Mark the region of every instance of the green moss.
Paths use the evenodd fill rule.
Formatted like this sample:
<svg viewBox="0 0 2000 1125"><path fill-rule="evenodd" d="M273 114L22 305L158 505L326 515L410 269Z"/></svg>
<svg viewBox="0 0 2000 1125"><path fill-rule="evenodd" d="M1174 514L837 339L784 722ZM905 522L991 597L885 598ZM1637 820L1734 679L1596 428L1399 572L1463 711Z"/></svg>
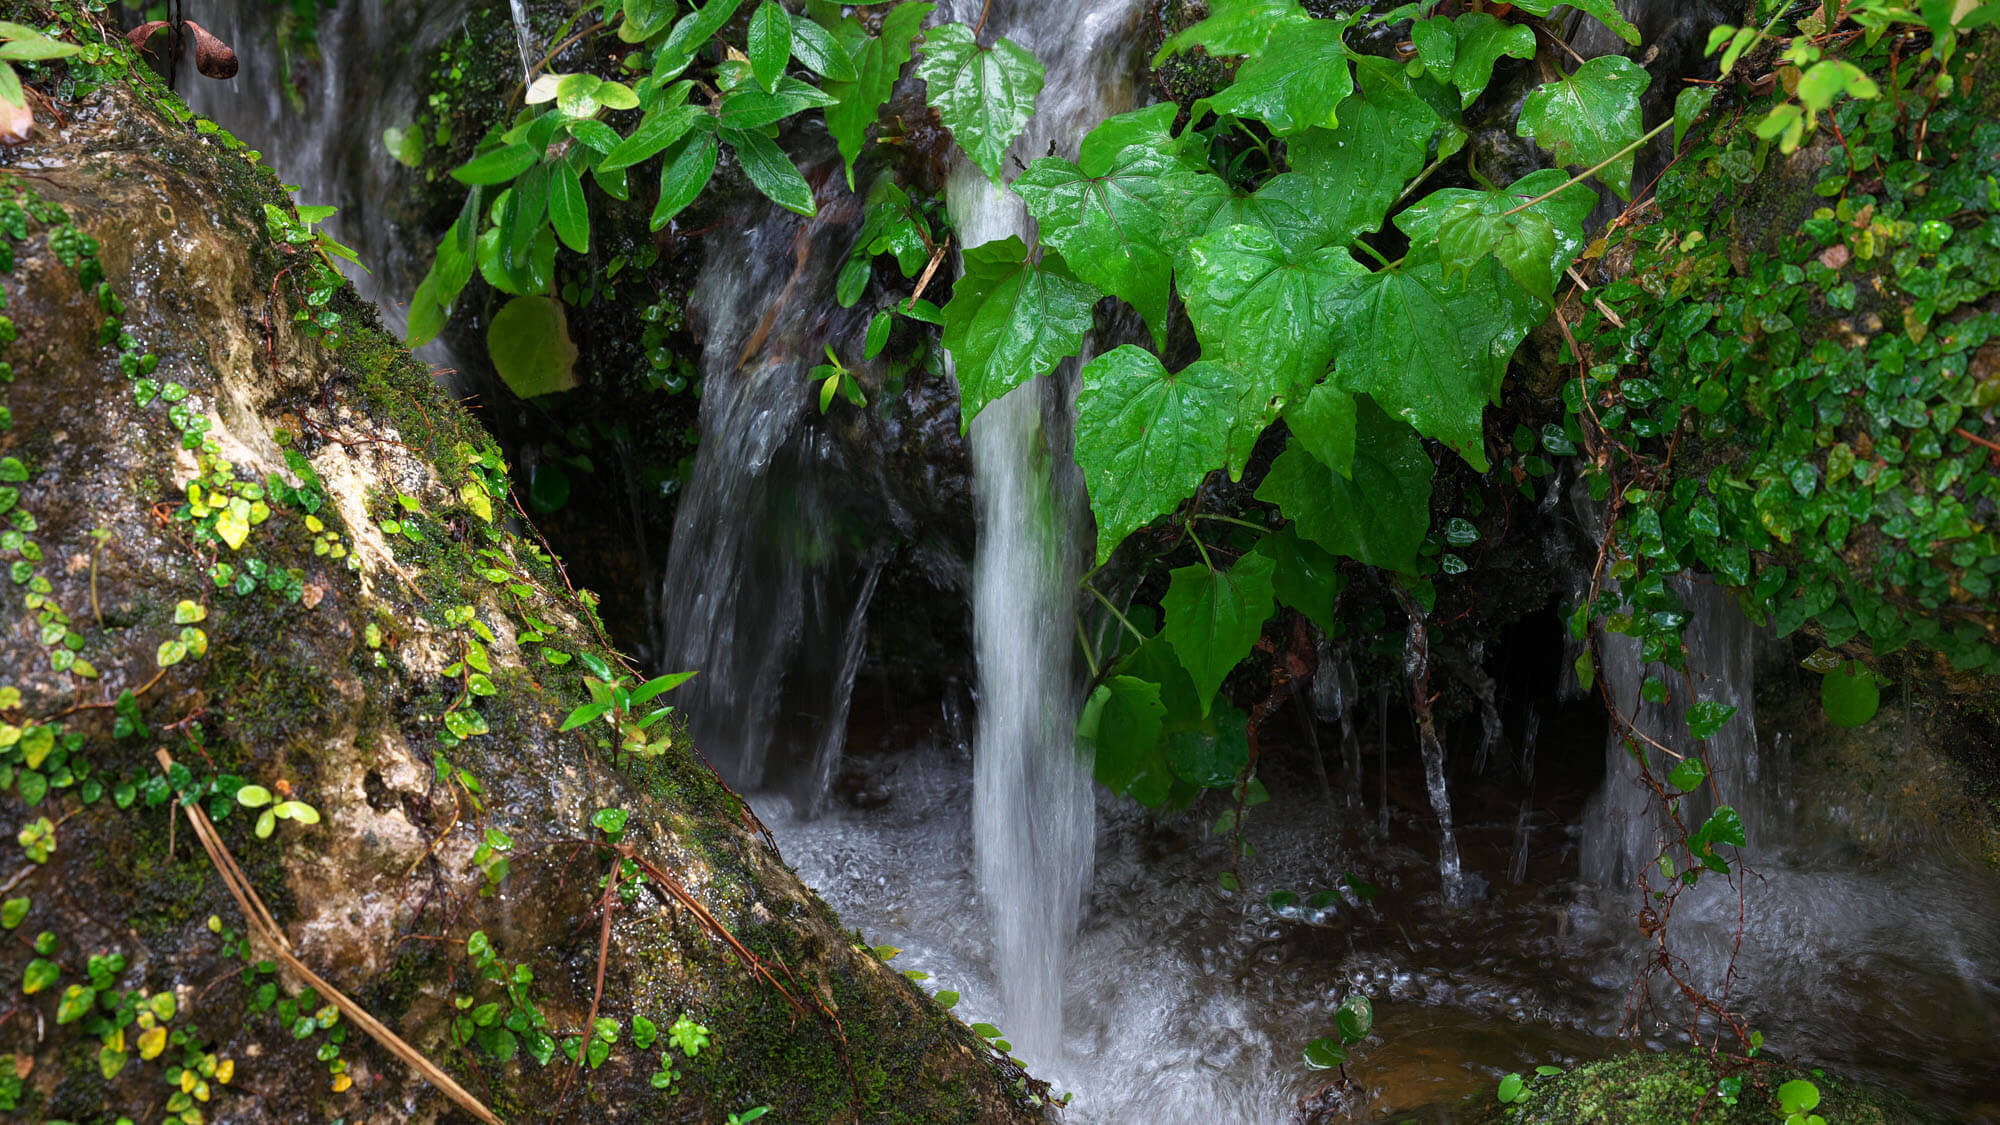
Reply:
<svg viewBox="0 0 2000 1125"><path fill-rule="evenodd" d="M1580 1065L1561 1075L1528 1077L1524 1099L1508 1107L1498 1106L1491 1095L1482 1095L1469 1105L1476 1125L1670 1125L1698 1121L1705 1125L1771 1125L1783 1118L1775 1092L1783 1083L1797 1079L1812 1081L1823 1097L1815 1111L1830 1125L1923 1125L1928 1121L1895 1099L1825 1075L1769 1063L1722 1059L1703 1052L1659 1053L1638 1052ZM1726 1079L1741 1079L1741 1087L1729 1101L1721 1083Z"/></svg>

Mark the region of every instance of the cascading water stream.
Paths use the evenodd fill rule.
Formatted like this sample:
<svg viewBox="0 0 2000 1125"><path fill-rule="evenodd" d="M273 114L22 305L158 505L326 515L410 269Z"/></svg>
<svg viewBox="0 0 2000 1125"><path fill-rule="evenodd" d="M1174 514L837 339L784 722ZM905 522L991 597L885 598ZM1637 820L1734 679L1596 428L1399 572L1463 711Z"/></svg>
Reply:
<svg viewBox="0 0 2000 1125"><path fill-rule="evenodd" d="M408 314L405 300L428 267L433 242L402 236L398 208L408 199L411 173L390 157L381 140L384 129L405 123L418 98L423 69L408 63L448 35L467 11L468 0L407 4L357 0L319 9L318 64L295 60L296 88L289 91L280 77L279 24L290 7L261 0L216 0L202 5L199 22L236 48L241 67L234 78L218 82L198 75L189 50L176 72L176 87L193 110L214 120L263 155L287 183L297 184L299 203L332 205L341 209L321 226L357 252L366 268L335 260L363 297L378 304L390 331L400 335ZM442 342L433 342L421 354L437 365L456 366ZM384 66L385 60L403 60L404 65Z"/></svg>
<svg viewBox="0 0 2000 1125"><path fill-rule="evenodd" d="M1091 873L1095 828L1090 763L1077 753L1073 728L1081 701L1071 633L1083 552L1079 545L1083 496L1069 448L1074 373L1064 371L1017 389L983 410L970 427L980 527L973 579L979 715L975 746L974 839L1008 1032L1023 1057L1050 1066L1061 1058L1064 948L1080 914ZM1048 70L1036 114L1010 151L1024 163L1052 149L1073 154L1084 133L1105 117L1130 107L1134 95L1137 0L1090 0L1078 5L1052 5L1021 0L960 0L946 17L984 25L986 36L1004 35L1035 54ZM962 245L975 246L1016 234L1032 244L1033 226L1017 198L991 184L980 170L962 159L951 175L947 203Z"/></svg>

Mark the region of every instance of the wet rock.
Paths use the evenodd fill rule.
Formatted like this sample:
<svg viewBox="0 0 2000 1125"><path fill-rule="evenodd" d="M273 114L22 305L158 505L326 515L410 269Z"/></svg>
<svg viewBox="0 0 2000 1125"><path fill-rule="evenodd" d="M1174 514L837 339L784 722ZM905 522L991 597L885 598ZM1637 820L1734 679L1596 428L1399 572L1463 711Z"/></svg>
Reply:
<svg viewBox="0 0 2000 1125"><path fill-rule="evenodd" d="M0 1112L15 1120L157 1118L171 1067L200 1077L204 1119L227 1122L456 1120L439 1093L345 1018L312 1018L325 1001L268 959L171 795L195 793L296 955L509 1120L710 1121L765 1103L779 1121L1022 1121L1035 1119L1029 1081L842 930L678 732L649 761L614 761L593 732L557 729L584 698L582 654L611 656L590 603L511 521L495 443L390 339L352 289L315 272L311 249L272 235L292 210L274 175L224 133L195 129L174 96L136 65L131 76L61 105L68 127L14 151L0 181L8 382L0 382L0 500L0 825L22 842L4 896L25 901L20 933L48 933L54 982L15 999L16 1018L0 1021ZM613 868L590 818L604 807L628 811L622 842L685 887L685 900L648 891L616 906L601 962L598 880ZM666 1028L683 1012L710 1030L709 1047L658 1073L662 1042L635 1046L636 1016ZM607 1057L569 1084L558 1040L608 1031L617 1029ZM703 926L685 903L698 904L769 968L797 1008ZM305 308L340 318L337 351L293 320ZM290 799L313 810L257 829L256 809ZM156 747L187 769L162 785ZM546 1068L530 1059L538 1043L557 1051Z"/></svg>

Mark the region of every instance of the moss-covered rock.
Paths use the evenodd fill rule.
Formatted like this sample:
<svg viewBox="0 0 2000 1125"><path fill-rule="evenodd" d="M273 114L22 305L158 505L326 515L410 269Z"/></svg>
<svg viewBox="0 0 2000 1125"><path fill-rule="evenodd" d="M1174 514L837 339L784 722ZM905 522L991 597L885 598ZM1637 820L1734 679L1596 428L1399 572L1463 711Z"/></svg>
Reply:
<svg viewBox="0 0 2000 1125"><path fill-rule="evenodd" d="M782 1121L1020 1121L1035 1117L1033 1083L849 935L788 869L754 817L677 734L648 761L615 754L601 722L562 732L590 661L616 663L592 604L518 523L497 446L376 323L374 313L329 271L274 176L214 126L197 120L74 7L53 6L74 33L101 44L79 63L33 68L28 79L62 112L0 170L0 287L7 323L0 390L0 822L25 854L6 864L7 926L0 979L27 982L0 1028L0 1115L141 1120L194 1109L211 1121L453 1119L443 1097L283 968L246 922L181 813L177 794L204 808L295 954L509 1120L713 1121L763 1103ZM605 807L629 812L621 843L686 891L624 871L603 947L599 881L618 863L591 818ZM609 1049L571 1085L560 1044L571 1036L609 1040ZM709 1031L698 1054L670 1045L665 1030L683 1014ZM0 16L43 22L43 6L7 0ZM686 902L744 943L735 951Z"/></svg>
<svg viewBox="0 0 2000 1125"><path fill-rule="evenodd" d="M1765 1125L1784 1120L1778 1091L1788 1082L1810 1082L1820 1097L1813 1109L1829 1125L1929 1125L1930 1121L1894 1100L1840 1080L1775 1064L1721 1059L1699 1052L1653 1054L1640 1052L1580 1065L1558 1075L1525 1077L1520 1099L1502 1107L1489 1095L1474 1100L1469 1120L1477 1125L1593 1125Z"/></svg>

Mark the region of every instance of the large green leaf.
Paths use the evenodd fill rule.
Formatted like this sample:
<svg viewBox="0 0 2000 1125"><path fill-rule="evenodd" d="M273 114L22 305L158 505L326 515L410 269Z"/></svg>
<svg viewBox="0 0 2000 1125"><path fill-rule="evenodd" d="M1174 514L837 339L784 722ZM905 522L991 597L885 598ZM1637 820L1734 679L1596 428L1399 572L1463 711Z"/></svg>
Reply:
<svg viewBox="0 0 2000 1125"><path fill-rule="evenodd" d="M1536 16L1547 16L1561 3L1587 13L1605 24L1628 43L1637 46L1641 41L1640 31L1618 11L1615 0L1514 0L1513 7Z"/></svg>
<svg viewBox="0 0 2000 1125"><path fill-rule="evenodd" d="M943 341L953 360L960 389L962 425L967 426L983 407L1022 383L1053 370L1062 359L1078 354L1092 322L1092 309L1100 294L1074 278L1059 255L1046 252L1038 263L1018 237L1011 237L964 251L964 273L954 285L952 299L945 305Z"/></svg>
<svg viewBox="0 0 2000 1125"><path fill-rule="evenodd" d="M1378 229L1394 201L1425 163L1430 141L1443 122L1436 111L1412 90L1403 68L1392 60L1358 55L1353 62L1357 92L1342 105L1340 123L1333 129L1310 129L1287 140L1287 155L1293 177L1309 188L1305 207L1325 244L1347 245L1357 235ZM1265 185L1264 192L1288 178L1282 175Z"/></svg>
<svg viewBox="0 0 2000 1125"><path fill-rule="evenodd" d="M1643 133L1639 98L1651 80L1646 70L1622 56L1611 55L1591 59L1569 75L1534 89L1524 102L1517 127L1520 136L1531 137L1565 166L1596 166L1639 140ZM1634 155L1628 152L1603 170L1600 178L1622 199L1629 200Z"/></svg>
<svg viewBox="0 0 2000 1125"><path fill-rule="evenodd" d="M1322 463L1344 475L1351 475L1356 439L1358 405L1353 395L1336 385L1334 380L1326 380L1312 387L1308 393L1287 404L1283 416L1295 442L1301 443Z"/></svg>
<svg viewBox="0 0 2000 1125"><path fill-rule="evenodd" d="M1495 256L1514 279L1545 302L1551 299L1552 286L1584 246L1583 226L1598 197L1582 183L1563 187L1570 179L1559 170L1545 169L1528 174L1502 190L1485 192L1462 189L1439 189L1397 214L1396 223L1410 238L1413 248L1435 243L1446 272L1469 269L1488 254ZM1506 214L1539 199L1517 215Z"/></svg>
<svg viewBox="0 0 2000 1125"><path fill-rule="evenodd" d="M754 78L768 91L775 92L792 52L793 31L791 18L777 0L763 0L751 19L747 35L747 54Z"/></svg>
<svg viewBox="0 0 2000 1125"><path fill-rule="evenodd" d="M1154 354L1127 344L1095 358L1082 369L1077 399L1076 459L1083 473L1098 526L1097 561L1101 564L1127 535L1168 511L1194 492L1204 475L1224 463L1241 393L1237 374L1217 363L1198 362L1178 373L1168 373Z"/></svg>
<svg viewBox="0 0 2000 1125"><path fill-rule="evenodd" d="M1458 86L1462 107L1470 107L1487 85L1496 62L1502 55L1526 60L1534 57L1537 43L1532 29L1525 24L1507 23L1483 12L1466 12L1453 19L1442 17L1417 22L1412 33L1425 69L1440 80Z"/></svg>
<svg viewBox="0 0 2000 1125"><path fill-rule="evenodd" d="M1173 249L1168 237L1168 210L1196 174L1185 169L1173 154L1171 131L1177 108L1173 103L1163 103L1106 120L1084 138L1076 165L1056 157L1037 159L1013 185L1039 224L1042 238L1061 252L1081 279L1133 305L1152 328L1156 346L1163 346L1169 305Z"/></svg>
<svg viewBox="0 0 2000 1125"><path fill-rule="evenodd" d="M1366 271L1344 248L1329 246L1298 254L1287 250L1267 229L1237 224L1199 237L1187 246L1181 261L1180 285L1205 358L1223 361L1259 385L1271 397L1290 400L1320 378L1333 354L1332 320L1339 295Z"/></svg>
<svg viewBox="0 0 2000 1125"><path fill-rule="evenodd" d="M1209 55L1218 57L1259 53L1263 50L1273 30L1282 25L1311 18L1295 0L1210 0L1208 17L1166 39L1153 61L1155 68L1170 57L1201 45Z"/></svg>
<svg viewBox="0 0 2000 1125"><path fill-rule="evenodd" d="M1166 709L1161 699L1161 684L1127 675L1112 676L1094 690L1079 719L1078 735L1092 744L1095 752L1094 770L1097 780L1115 793L1129 795L1147 805L1156 806L1164 800L1173 779L1160 742Z"/></svg>
<svg viewBox="0 0 2000 1125"><path fill-rule="evenodd" d="M1300 175L1288 173L1273 177L1253 192L1235 189L1219 176L1203 173L1183 176L1169 202L1170 242L1179 245L1199 235L1220 231L1237 224L1263 228L1281 246L1294 251L1312 250L1333 242L1323 234L1327 230L1310 188Z"/></svg>
<svg viewBox="0 0 2000 1125"><path fill-rule="evenodd" d="M816 215L816 204L810 187L786 154L769 138L758 132L723 129L720 136L732 146L746 175L760 192L787 209L806 216Z"/></svg>
<svg viewBox="0 0 2000 1125"><path fill-rule="evenodd" d="M1333 316L1337 375L1342 388L1369 393L1379 405L1425 435L1444 441L1481 472L1489 466L1483 447L1482 410L1497 394L1508 361L1522 337L1539 319L1539 311L1524 315L1521 302L1533 300L1493 265L1448 285L1435 258L1413 258L1396 269L1384 269L1353 283L1338 296Z"/></svg>
<svg viewBox="0 0 2000 1125"><path fill-rule="evenodd" d="M1348 19L1315 19L1281 23L1272 33L1264 51L1244 64L1231 85L1194 105L1196 117L1204 107L1219 114L1263 120L1274 135L1285 136L1316 127L1331 127L1337 123L1336 109L1353 89L1348 63L1349 53L1342 39Z"/></svg>
<svg viewBox="0 0 2000 1125"><path fill-rule="evenodd" d="M1434 468L1414 430L1364 401L1357 416L1357 441L1352 475L1335 473L1294 441L1274 462L1256 493L1257 499L1276 504L1301 535L1332 552L1377 567L1412 573L1429 523L1431 480Z"/></svg>
<svg viewBox="0 0 2000 1125"><path fill-rule="evenodd" d="M887 100L904 65L912 58L912 43L921 30L924 18L934 9L934 4L907 2L892 8L882 19L879 36L867 36L856 19L846 16L830 32L848 54L856 78L852 81L831 81L822 84L824 91L840 100L825 109L826 124L843 158L850 190L854 187L853 168L866 140L867 129L876 122L881 105Z"/></svg>
<svg viewBox="0 0 2000 1125"><path fill-rule="evenodd" d="M918 74L927 84L929 101L959 145L996 185L1000 182L1001 160L1009 144L1018 136L1033 113L1035 96L1042 88L1045 70L1034 55L1005 38L998 38L990 49L979 45L971 28L961 24L948 24L926 31Z"/></svg>
<svg viewBox="0 0 2000 1125"><path fill-rule="evenodd" d="M573 251L580 254L588 253L589 235L589 214L580 178L573 163L568 159L555 163L550 174L548 208L550 218L559 237Z"/></svg>
<svg viewBox="0 0 2000 1125"><path fill-rule="evenodd" d="M1163 633L1194 682L1200 713L1207 715L1213 695L1226 675L1251 650L1274 606L1272 581L1275 564L1270 557L1254 553L1243 556L1225 573L1202 563L1172 570L1169 588L1162 600Z"/></svg>
<svg viewBox="0 0 2000 1125"><path fill-rule="evenodd" d="M791 49L793 57L810 70L832 81L853 83L860 77L847 50L831 32L802 15L794 15L792 19Z"/></svg>
<svg viewBox="0 0 2000 1125"><path fill-rule="evenodd" d="M577 350L568 333L562 304L546 296L524 296L511 299L494 317L486 333L489 356L497 372L516 395L528 398L573 388L578 384L574 369Z"/></svg>
<svg viewBox="0 0 2000 1125"><path fill-rule="evenodd" d="M1232 785L1248 762L1247 715L1226 701L1212 701L1204 715L1194 684L1164 635L1153 635L1120 662L1117 671L1159 685L1159 695L1166 712L1162 727L1163 752L1173 774L1183 785L1162 784L1160 790L1183 789L1188 784L1222 789ZM1160 791L1160 800L1151 804L1166 803L1169 793Z"/></svg>
<svg viewBox="0 0 2000 1125"><path fill-rule="evenodd" d="M701 107L680 104L661 109L649 110L632 134L609 152L598 165L598 172L606 173L631 166L650 158L687 134L705 113Z"/></svg>
<svg viewBox="0 0 2000 1125"><path fill-rule="evenodd" d="M650 229L657 231L695 200L706 186L715 168L718 155L718 142L716 134L704 128L685 136L669 148L663 163L659 199L650 220Z"/></svg>
<svg viewBox="0 0 2000 1125"><path fill-rule="evenodd" d="M1347 584L1347 578L1338 572L1338 560L1316 544L1300 537L1293 526L1288 526L1259 540L1254 552L1273 562L1273 591L1280 602L1302 613L1322 629L1330 633L1336 630L1335 603Z"/></svg>

